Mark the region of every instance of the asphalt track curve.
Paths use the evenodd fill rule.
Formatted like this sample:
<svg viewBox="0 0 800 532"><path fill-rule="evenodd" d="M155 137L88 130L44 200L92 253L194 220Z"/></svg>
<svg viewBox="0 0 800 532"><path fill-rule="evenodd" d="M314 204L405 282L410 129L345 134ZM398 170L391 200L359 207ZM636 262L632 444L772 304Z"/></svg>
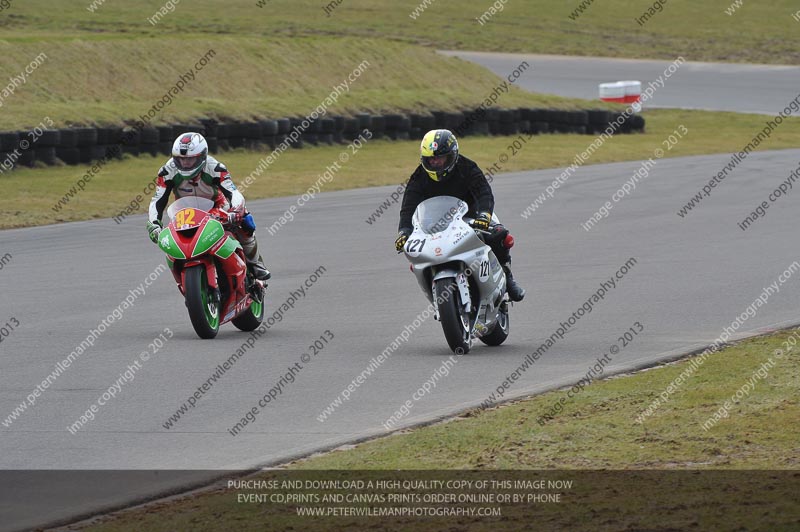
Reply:
<svg viewBox="0 0 800 532"><path fill-rule="evenodd" d="M650 100L643 104L644 108L655 107L699 109L775 115L798 96L800 84L800 66L694 62L688 58L664 83L655 85L656 91ZM480 64L505 79L524 60L533 67L525 70L514 84L530 91L591 100L598 99L598 83L637 79L642 82L643 91L651 81L655 83L673 61L544 55L479 52L442 51L444 55L454 56Z"/></svg>
<svg viewBox="0 0 800 532"><path fill-rule="evenodd" d="M10 426L0 426L0 470L195 470L170 479L152 473L129 477L123 485L104 485L87 473L85 482L17 473L19 483L4 483L0 521L6 529L24 528L126 501L210 476L208 471L262 466L387 432L383 425L408 399L413 405L397 428L429 421L481 404L531 354L628 262L628 272L505 392L505 399L533 394L576 382L638 321L644 330L605 367L606 374L642 367L709 344L797 260L795 190L772 204L765 215L744 232L736 225L798 167L800 149L753 153L684 218L676 212L731 159L728 154L659 160L631 194L614 205L608 216L587 232L581 227L641 166L640 161L582 167L526 220L520 214L563 170L557 169L501 174L493 179L499 214L515 234L514 271L529 295L511 310L511 336L505 345L494 349L479 344L451 367L419 401L413 395L450 356L439 324L428 318L322 422L318 417L427 306L404 257L393 252L398 204L372 224L365 222L396 186L320 193L272 237L264 230L295 202L296 197L253 201L248 205L261 226L260 241L274 278L269 288L267 313L273 313L320 265L326 269L300 299L169 430L163 425L248 337L228 324L214 341L199 340L193 331L181 298L168 272L161 275ZM147 238L142 215L118 223L98 220L0 232L0 255L12 255L0 272L4 324L14 318L19 324L3 339L0 378L0 422L88 335L164 260ZM738 326L737 334L765 330L798 321L800 274L790 275L759 311ZM166 327L173 335L75 435L67 430L121 375ZM228 431L299 361L303 367L237 436ZM319 354L302 364L302 355L327 329L334 337Z"/></svg>

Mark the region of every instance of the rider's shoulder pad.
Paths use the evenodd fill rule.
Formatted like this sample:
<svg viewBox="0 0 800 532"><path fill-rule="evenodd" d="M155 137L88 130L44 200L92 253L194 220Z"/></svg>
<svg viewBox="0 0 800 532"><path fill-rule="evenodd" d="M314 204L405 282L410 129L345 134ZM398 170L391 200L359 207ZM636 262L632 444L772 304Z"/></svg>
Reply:
<svg viewBox="0 0 800 532"><path fill-rule="evenodd" d="M177 172L176 168L175 168L173 159L170 158L161 168L158 173L158 176L164 178L165 180L169 180L173 178Z"/></svg>
<svg viewBox="0 0 800 532"><path fill-rule="evenodd" d="M219 161L213 157L209 155L206 162L206 173L207 173L215 177L221 177L229 172L225 164Z"/></svg>

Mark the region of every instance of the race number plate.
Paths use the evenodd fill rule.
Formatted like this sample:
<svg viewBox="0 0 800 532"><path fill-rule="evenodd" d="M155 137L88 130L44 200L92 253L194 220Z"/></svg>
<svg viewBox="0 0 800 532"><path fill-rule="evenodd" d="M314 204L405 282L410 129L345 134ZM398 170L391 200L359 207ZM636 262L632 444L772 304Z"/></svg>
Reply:
<svg viewBox="0 0 800 532"><path fill-rule="evenodd" d="M194 208L186 208L176 213L175 222L177 230L183 230L192 228L199 224L200 217Z"/></svg>

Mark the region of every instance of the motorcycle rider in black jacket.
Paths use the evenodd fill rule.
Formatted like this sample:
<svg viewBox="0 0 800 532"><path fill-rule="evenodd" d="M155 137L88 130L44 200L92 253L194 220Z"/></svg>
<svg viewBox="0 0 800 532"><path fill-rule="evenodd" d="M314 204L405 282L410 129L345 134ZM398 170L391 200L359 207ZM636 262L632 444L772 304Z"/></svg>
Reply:
<svg viewBox="0 0 800 532"><path fill-rule="evenodd" d="M421 163L410 177L406 187L400 213L399 234L395 242L397 252L402 251L409 236L412 232L412 216L417 206L423 201L432 197L447 195L461 199L470 207L467 216L473 218L472 227L491 233L484 238L497 257L505 272L507 280L507 291L511 301L519 302L524 298L525 290L514 280L510 267L510 249L513 245L513 238L504 226L492 218L494 207L494 197L490 186L484 174L475 162L459 154L457 139L450 130L439 129L430 131L424 137L421 144Z"/></svg>

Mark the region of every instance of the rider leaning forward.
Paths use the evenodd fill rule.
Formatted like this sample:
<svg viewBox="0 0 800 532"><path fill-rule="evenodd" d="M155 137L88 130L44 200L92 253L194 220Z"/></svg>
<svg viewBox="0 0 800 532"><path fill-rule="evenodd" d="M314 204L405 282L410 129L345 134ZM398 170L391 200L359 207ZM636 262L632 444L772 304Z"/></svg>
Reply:
<svg viewBox="0 0 800 532"><path fill-rule="evenodd" d="M174 192L176 198L195 196L205 198L214 202L215 207L228 213L228 224L232 227L234 235L241 244L250 270L256 279L265 280L270 279L270 273L266 268L258 251L258 247L254 232L256 227L252 215L246 211L244 198L233 183L225 165L208 154L208 145L203 136L195 132L188 132L179 136L173 144L172 157L159 171L156 183L156 190L150 204L147 225L150 239L157 243L159 234L162 229L161 218L169 200L170 192Z"/></svg>
<svg viewBox="0 0 800 532"><path fill-rule="evenodd" d="M439 129L428 132L424 137L421 144L421 163L410 177L406 187L400 213L399 234L395 242L397 251L402 251L407 240L412 231L412 216L417 206L423 201L433 197L446 195L458 198L466 202L469 207L468 216L475 219L471 224L474 228L489 232L485 240L497 257L505 272L507 280L507 290L510 300L517 302L523 299L525 291L513 278L510 268L511 257L509 248L513 245L513 240L505 227L491 216L494 209L494 197L490 186L484 174L475 162L459 154L457 138L448 130Z"/></svg>

